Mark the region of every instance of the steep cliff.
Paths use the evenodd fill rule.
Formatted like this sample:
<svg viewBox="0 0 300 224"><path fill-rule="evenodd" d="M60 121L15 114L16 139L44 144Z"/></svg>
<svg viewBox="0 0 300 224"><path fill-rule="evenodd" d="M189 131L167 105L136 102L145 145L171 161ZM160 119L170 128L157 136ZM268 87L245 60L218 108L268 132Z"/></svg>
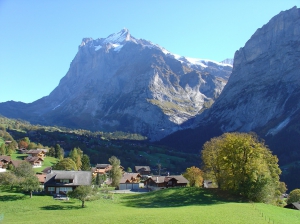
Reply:
<svg viewBox="0 0 300 224"><path fill-rule="evenodd" d="M300 155L298 147L300 142L300 130L299 126L300 110L300 9L295 7L280 13L274 17L265 25L254 33L247 43L235 53L233 70L228 82L223 91L211 108L196 118L185 123L183 128L190 127L194 128L187 131L183 131L168 138L174 140L174 145L181 142L192 142L189 136L194 136L193 145L184 147L193 150L200 150L203 143L213 137L222 133L235 131L244 132L254 131L264 138L273 150L280 154L282 159L285 157L294 157L300 159ZM169 142L166 138L165 142Z"/></svg>

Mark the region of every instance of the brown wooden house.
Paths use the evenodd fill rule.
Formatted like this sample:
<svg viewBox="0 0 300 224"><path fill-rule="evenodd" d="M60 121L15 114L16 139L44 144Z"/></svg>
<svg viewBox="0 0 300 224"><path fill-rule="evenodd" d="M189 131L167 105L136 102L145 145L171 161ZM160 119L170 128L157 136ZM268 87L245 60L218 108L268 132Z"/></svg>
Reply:
<svg viewBox="0 0 300 224"><path fill-rule="evenodd" d="M37 149L33 150L29 150L25 153L29 154L27 155L33 157L38 157L42 158L46 157L46 154L47 150L45 149Z"/></svg>
<svg viewBox="0 0 300 224"><path fill-rule="evenodd" d="M11 157L9 156L3 155L1 156L0 157L0 172L5 172L7 167L10 162L11 164Z"/></svg>
<svg viewBox="0 0 300 224"><path fill-rule="evenodd" d="M38 157L34 157L28 156L29 157L25 158L25 161L29 162L32 166L34 168L41 167L43 163L43 158Z"/></svg>
<svg viewBox="0 0 300 224"><path fill-rule="evenodd" d="M151 171L150 167L148 166L135 166L135 171L141 175L150 175Z"/></svg>
<svg viewBox="0 0 300 224"><path fill-rule="evenodd" d="M156 176L149 178L146 180L144 182L145 187L149 189L154 190L162 189L172 187L186 187L189 182L186 178L181 175L175 175L171 176Z"/></svg>
<svg viewBox="0 0 300 224"><path fill-rule="evenodd" d="M119 190L130 189L139 189L140 185L140 181L141 175L138 173L124 173L121 179L120 178L119 186Z"/></svg>

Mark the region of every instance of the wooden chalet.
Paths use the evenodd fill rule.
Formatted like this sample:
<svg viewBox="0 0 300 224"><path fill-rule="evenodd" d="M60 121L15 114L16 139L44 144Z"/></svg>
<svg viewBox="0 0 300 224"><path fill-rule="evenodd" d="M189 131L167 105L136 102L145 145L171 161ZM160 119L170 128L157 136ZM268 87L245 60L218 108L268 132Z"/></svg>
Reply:
<svg viewBox="0 0 300 224"><path fill-rule="evenodd" d="M140 181L141 175L138 173L124 173L121 179L120 178L119 186L119 190L132 189L139 189L140 187Z"/></svg>
<svg viewBox="0 0 300 224"><path fill-rule="evenodd" d="M108 174L111 169L112 169L112 165L108 164L97 164L96 166L91 169L93 176L96 176L98 174L102 175L104 174ZM120 168L123 172L124 168L124 167L120 166Z"/></svg>
<svg viewBox="0 0 300 224"><path fill-rule="evenodd" d="M150 167L148 166L135 166L135 171L141 175L150 175L151 171Z"/></svg>
<svg viewBox="0 0 300 224"><path fill-rule="evenodd" d="M65 194L69 191L73 190L77 187L83 185L91 185L92 179L92 173L89 171L69 171L55 170L51 170L51 172L46 175L46 179L44 185L44 189L46 193L51 194Z"/></svg>
<svg viewBox="0 0 300 224"><path fill-rule="evenodd" d="M7 167L10 162L11 164L11 157L9 156L3 155L1 156L0 157L0 172L5 172Z"/></svg>
<svg viewBox="0 0 300 224"><path fill-rule="evenodd" d="M25 158L25 161L29 162L32 166L33 168L37 168L42 166L43 162L43 158L37 157L27 156L29 157Z"/></svg>
<svg viewBox="0 0 300 224"><path fill-rule="evenodd" d="M38 157L42 158L46 157L46 155L47 149L36 149L34 150L29 150L25 153L29 154L27 155L33 157Z"/></svg>
<svg viewBox="0 0 300 224"><path fill-rule="evenodd" d="M156 176L149 178L146 180L144 182L145 187L149 189L154 190L162 189L172 187L186 187L189 182L186 178L181 175L175 175L171 176Z"/></svg>
<svg viewBox="0 0 300 224"><path fill-rule="evenodd" d="M93 177L94 176L98 175L96 174L102 174L100 175L107 174L112 168L113 167L109 164L97 164L96 166L92 168Z"/></svg>

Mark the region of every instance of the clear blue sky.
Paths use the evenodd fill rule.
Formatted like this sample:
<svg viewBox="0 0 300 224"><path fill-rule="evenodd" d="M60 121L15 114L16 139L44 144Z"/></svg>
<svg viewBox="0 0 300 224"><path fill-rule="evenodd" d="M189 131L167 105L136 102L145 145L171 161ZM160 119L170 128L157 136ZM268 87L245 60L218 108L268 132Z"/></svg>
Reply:
<svg viewBox="0 0 300 224"><path fill-rule="evenodd" d="M171 52L184 56L220 61L227 58L233 58L236 50L243 46L253 33L281 11L289 9L295 6L300 7L300 0L253 0L249 1L233 0L184 0L108 0L93 0L0 0L0 102L11 100L29 103L49 94L58 85L61 78L67 73L70 64L76 53L83 37L97 38L104 37L117 32L125 27L129 29L132 36L149 40L165 48Z"/></svg>

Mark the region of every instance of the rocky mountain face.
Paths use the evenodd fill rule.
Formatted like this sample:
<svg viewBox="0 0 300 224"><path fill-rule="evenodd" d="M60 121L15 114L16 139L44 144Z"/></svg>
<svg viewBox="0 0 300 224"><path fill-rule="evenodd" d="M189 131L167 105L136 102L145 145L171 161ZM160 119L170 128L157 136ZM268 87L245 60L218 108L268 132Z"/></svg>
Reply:
<svg viewBox="0 0 300 224"><path fill-rule="evenodd" d="M12 102L0 103L0 113L5 116L13 118L19 118L46 125L56 125L93 130L110 131L125 131L137 133L147 136L152 140L157 140L177 130L181 124L210 107L219 96L227 82L232 70L232 65L225 62L220 63L216 62L179 56L171 53L165 49L148 41L132 37L126 28L117 33L100 39L84 38L82 41L66 75L62 78L58 86L49 95L29 104Z"/></svg>
<svg viewBox="0 0 300 224"><path fill-rule="evenodd" d="M291 159L292 157L300 159L299 145L300 140L300 38L300 9L295 8L282 12L273 18L265 25L254 33L247 43L235 53L233 70L228 82L223 91L211 108L191 121L186 122L184 127L194 127L186 132L181 132L169 137L168 140L173 139L174 144L181 144L178 142L191 142L189 135L195 139L194 146L190 145L190 149L199 151L204 142L217 135L227 132L239 131L240 132L249 132L253 131L257 133L266 140L271 149L281 156L282 161ZM164 141L169 142L166 138Z"/></svg>

